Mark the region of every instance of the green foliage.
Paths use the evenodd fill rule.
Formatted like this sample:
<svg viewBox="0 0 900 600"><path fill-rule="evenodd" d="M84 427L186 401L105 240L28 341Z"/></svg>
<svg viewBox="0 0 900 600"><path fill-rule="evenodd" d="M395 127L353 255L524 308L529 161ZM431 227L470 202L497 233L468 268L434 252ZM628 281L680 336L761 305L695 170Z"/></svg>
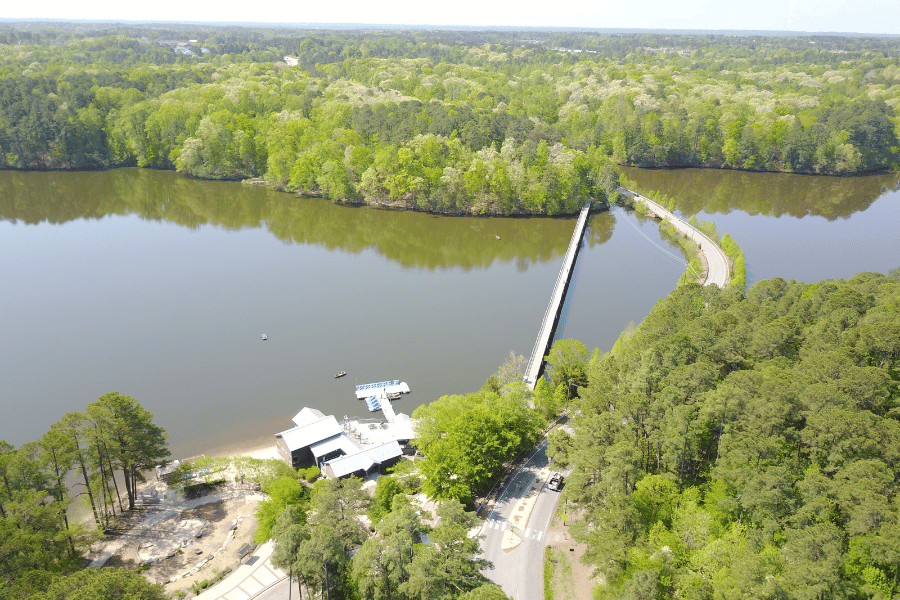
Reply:
<svg viewBox="0 0 900 600"><path fill-rule="evenodd" d="M479 589L488 583L481 571L491 567L490 562L477 557L481 553L479 540L467 535L479 522L474 513L466 512L460 503L451 500L441 504L438 509L439 525L430 532L431 544L423 545L414 555L409 568L409 578L402 588L409 596L420 598L450 599ZM495 597L496 590L483 589L475 597Z"/></svg>
<svg viewBox="0 0 900 600"><path fill-rule="evenodd" d="M566 405L570 397L577 394L577 387L587 384L587 365L590 354L585 345L580 340L558 340L554 342L549 353L545 358L547 374L556 390L561 384L566 392Z"/></svg>
<svg viewBox="0 0 900 600"><path fill-rule="evenodd" d="M419 546L419 534L425 530L413 506L399 496L394 499L393 509L376 526L377 535L365 541L352 561L353 578L358 582L358 590L362 597L387 598L398 597L400 591L407 583L414 554Z"/></svg>
<svg viewBox="0 0 900 600"><path fill-rule="evenodd" d="M0 440L0 545L4 558L0 563L0 586L28 571L37 569L65 573L81 567L83 554L100 534L69 516L74 495L71 490L75 486L85 495L98 528L106 528L117 511L125 511L117 480L112 476L116 471L123 475L129 510L133 508L137 483L144 480L143 473L168 454L165 431L152 423L152 416L135 399L116 393L105 395L88 407L88 414L70 413L50 428L39 441L28 443L17 449Z"/></svg>
<svg viewBox="0 0 900 600"><path fill-rule="evenodd" d="M232 571L230 567L220 570L218 569L214 570L213 577L202 580L197 580L191 584L191 588L194 594L198 594L202 591L214 585L223 579L228 574ZM182 592L180 597L183 597L186 593Z"/></svg>
<svg viewBox="0 0 900 600"><path fill-rule="evenodd" d="M554 566L556 561L553 558L553 546L547 545L544 549L543 574L544 600L554 600L553 586Z"/></svg>
<svg viewBox="0 0 900 600"><path fill-rule="evenodd" d="M722 238L720 245L725 253L732 260L732 274L729 287L733 287L739 290L745 290L747 286L746 273L746 265L743 251L740 248L737 243L729 234L725 234Z"/></svg>
<svg viewBox="0 0 900 600"><path fill-rule="evenodd" d="M223 481L221 474L226 470L231 462L229 459L221 457L201 457L195 459L182 461L177 469L170 474L168 483L170 487L176 490L183 489L186 493L190 493L190 489L202 488L204 484Z"/></svg>
<svg viewBox="0 0 900 600"><path fill-rule="evenodd" d="M548 423L555 418L559 413L568 403L568 397L567 386L561 383L552 389L546 378L538 378L532 396L535 408L541 413L544 419Z"/></svg>
<svg viewBox="0 0 900 600"><path fill-rule="evenodd" d="M226 479L222 478L209 481L205 481L197 483L185 485L182 488L185 495L189 497L199 497L210 493L220 485L224 483Z"/></svg>
<svg viewBox="0 0 900 600"><path fill-rule="evenodd" d="M270 459L251 459L251 467L250 478L258 483L264 491L274 480L289 478L297 479L299 474L282 460L277 458Z"/></svg>
<svg viewBox="0 0 900 600"><path fill-rule="evenodd" d="M355 585L350 577L351 554L356 552L367 538L367 530L358 517L368 509L369 497L361 488L361 480L353 477L343 480L324 479L316 483L310 503L306 527L300 524L302 517L297 513L283 515L278 524L276 543L279 565L288 566L298 581L315 592L334 598L351 597Z"/></svg>
<svg viewBox="0 0 900 600"><path fill-rule="evenodd" d="M565 458L574 467L566 488L567 498L578 505L584 517L570 526L574 535L589 545L585 556L605 574L604 593L612 597L746 597L843 598L895 596L900 535L897 507L898 378L894 375L900 355L896 317L900 286L895 278L862 272L852 278L809 285L777 279L758 283L747 291L684 285L660 302L630 337L622 337L615 351L588 365L589 384L575 402L574 435L551 437L551 452Z"/></svg>
<svg viewBox="0 0 900 600"><path fill-rule="evenodd" d="M397 480L390 476L383 476L378 479L371 504L367 514L374 524L381 520L384 516L390 512L395 496L404 494L405 490Z"/></svg>
<svg viewBox="0 0 900 600"><path fill-rule="evenodd" d="M461 600L509 600L509 598L498 585L491 583L485 583L479 587L464 593L457 597ZM546 600L552 600L552 596L548 597L544 596Z"/></svg>
<svg viewBox="0 0 900 600"><path fill-rule="evenodd" d="M673 481L659 475L648 474L636 484L632 497L632 501L647 526L651 527L660 521L665 527L672 527L672 520L675 510L674 500L678 495L678 487Z"/></svg>
<svg viewBox="0 0 900 600"><path fill-rule="evenodd" d="M300 485L296 477L284 476L268 483L262 490L270 496L258 504L256 511L257 529L254 535L254 541L259 544L263 543L270 538L278 516L288 507L297 507L304 511L309 499L309 493L307 489Z"/></svg>
<svg viewBox="0 0 900 600"><path fill-rule="evenodd" d="M53 573L45 571L31 571L23 573L7 587L0 590L0 597L4 600L17 600L23 598L34 600L118 600L122 598L141 600L168 600L168 595L161 584L151 584L141 575L135 572L123 569L103 568L101 569L85 569L69 574Z"/></svg>
<svg viewBox="0 0 900 600"><path fill-rule="evenodd" d="M482 391L464 396L445 396L429 404L418 407L413 414L416 424L416 438L413 442L426 458L419 462L419 469L424 478L422 488L431 498L448 499L452 498L464 503L470 503L472 492L487 488L499 474L502 463L537 440L543 420L539 414L528 406L528 399L522 388L513 388L503 397L491 392Z"/></svg>
<svg viewBox="0 0 900 600"><path fill-rule="evenodd" d="M401 38L382 33L362 37L352 32L297 31L179 27L160 29L100 24L87 35L64 24L8 25L0 37L0 161L6 169L84 169L128 165L179 170L192 176L217 179L263 178L274 188L334 199L441 212L475 214L571 214L588 198L616 201L617 164L651 167L698 166L809 173L854 174L893 168L900 154L895 115L897 43L890 38L806 37L719 36L529 32L541 42L522 45L521 32L406 31ZM203 38L190 55L172 51L167 39ZM296 56L300 65L288 68L279 56ZM558 47L593 50L575 55Z"/></svg>
<svg viewBox="0 0 900 600"><path fill-rule="evenodd" d="M167 436L166 432L152 422L153 414L145 410L138 401L126 395L115 392L104 395L87 407L87 416L94 425L93 436L95 444L100 446L111 472L121 469L124 479L129 509L133 509L135 505L136 487L138 481L144 481L143 473L159 464L161 460L169 456L166 440Z"/></svg>
<svg viewBox="0 0 900 600"><path fill-rule="evenodd" d="M321 476L321 471L319 467L315 466L311 466L305 469L301 468L297 472L300 478L308 482L313 482Z"/></svg>

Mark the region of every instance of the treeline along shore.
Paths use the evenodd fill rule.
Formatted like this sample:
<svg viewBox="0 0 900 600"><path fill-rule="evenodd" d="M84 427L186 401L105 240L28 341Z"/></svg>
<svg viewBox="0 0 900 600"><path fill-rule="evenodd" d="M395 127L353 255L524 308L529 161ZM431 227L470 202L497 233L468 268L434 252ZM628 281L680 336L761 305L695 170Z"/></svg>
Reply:
<svg viewBox="0 0 900 600"><path fill-rule="evenodd" d="M850 176L896 168L900 156L895 108L900 100L900 42L894 38L621 34L548 31L307 31L276 28L13 23L0 26L0 169L98 169L123 165L176 170L198 178L258 181L276 189L352 202L457 214L572 214L590 197L601 198L615 190L616 165L648 167L705 167Z"/></svg>

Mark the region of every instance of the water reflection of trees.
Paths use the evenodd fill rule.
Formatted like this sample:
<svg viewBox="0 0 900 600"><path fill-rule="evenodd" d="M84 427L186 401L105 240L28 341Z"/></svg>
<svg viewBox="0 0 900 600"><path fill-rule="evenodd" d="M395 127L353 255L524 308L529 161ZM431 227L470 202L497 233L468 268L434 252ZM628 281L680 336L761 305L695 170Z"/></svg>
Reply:
<svg viewBox="0 0 900 600"><path fill-rule="evenodd" d="M653 170L625 168L626 175L637 183L638 190L645 193L654 190L675 198L677 209L684 214L692 215L701 212L713 214L740 210L753 215L758 214L777 217L788 215L795 217L821 216L831 220L847 218L856 212L864 211L884 193L900 189L900 175L893 173L854 177L833 177L800 175L777 173L754 173L707 169Z"/></svg>
<svg viewBox="0 0 900 600"><path fill-rule="evenodd" d="M612 236L616 221L614 213L610 211L605 211L592 215L586 235L586 240L590 248L608 242Z"/></svg>
<svg viewBox="0 0 900 600"><path fill-rule="evenodd" d="M193 180L170 172L135 169L122 169L103 172L0 172L0 219L31 224L46 222L59 224L78 219L98 219L108 215L137 215L146 220L172 222L192 229L209 224L233 230L263 227L285 242L321 245L330 249L357 253L370 248L406 266L432 269L456 267L468 268L489 266L493 261L513 261L523 270L533 263L553 260L564 255L574 224L574 219L441 217L422 213L381 210L365 207L338 206L326 200L311 199L235 183ZM593 243L610 237L596 232Z"/></svg>

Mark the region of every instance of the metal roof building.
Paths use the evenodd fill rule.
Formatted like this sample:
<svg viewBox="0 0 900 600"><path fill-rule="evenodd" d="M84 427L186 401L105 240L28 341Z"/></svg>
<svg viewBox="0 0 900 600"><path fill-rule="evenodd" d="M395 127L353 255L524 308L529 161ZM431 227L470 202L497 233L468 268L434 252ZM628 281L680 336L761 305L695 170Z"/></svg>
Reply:
<svg viewBox="0 0 900 600"><path fill-rule="evenodd" d="M280 456L295 469L305 464L314 464L320 467L329 478L340 478L355 474L364 476L395 463L404 454L400 442L405 443L412 439L414 432L408 416L401 413L395 416L392 422L377 425L370 422L369 429L359 432L349 423L344 424L349 428L347 433L333 415L326 416L316 409L307 407L303 409L292 419L297 426L276 434L276 443ZM357 443L351 436L356 436L362 443Z"/></svg>
<svg viewBox="0 0 900 600"><path fill-rule="evenodd" d="M337 436L343 435L343 431L334 416L323 417L306 423L276 434L276 443L281 457L294 467L314 461L314 456L310 448L316 444ZM301 415L303 410L295 419Z"/></svg>
<svg viewBox="0 0 900 600"><path fill-rule="evenodd" d="M380 469L395 464L402 455L402 450L397 440L392 440L383 444L362 450L356 454L343 456L324 463L324 472L330 478L340 478L355 475L363 477L373 472L376 468Z"/></svg>
<svg viewBox="0 0 900 600"><path fill-rule="evenodd" d="M316 408L304 407L300 412L291 419L297 426L301 426L309 424L324 418L327 416Z"/></svg>
<svg viewBox="0 0 900 600"><path fill-rule="evenodd" d="M353 455L362 451L362 448L346 435L342 432L340 434L310 445L310 450L318 467L325 462L344 455Z"/></svg>

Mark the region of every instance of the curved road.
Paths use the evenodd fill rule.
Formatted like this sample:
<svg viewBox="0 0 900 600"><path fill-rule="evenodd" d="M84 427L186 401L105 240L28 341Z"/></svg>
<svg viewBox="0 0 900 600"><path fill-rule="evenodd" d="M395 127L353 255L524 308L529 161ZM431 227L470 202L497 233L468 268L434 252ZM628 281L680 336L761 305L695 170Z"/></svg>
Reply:
<svg viewBox="0 0 900 600"><path fill-rule="evenodd" d="M731 276L728 258L720 246L705 234L672 213L657 203L635 192L619 187L618 191L624 195L641 202L654 214L669 221L679 232L698 244L707 264L707 275L701 285L716 285L721 288L727 287Z"/></svg>

